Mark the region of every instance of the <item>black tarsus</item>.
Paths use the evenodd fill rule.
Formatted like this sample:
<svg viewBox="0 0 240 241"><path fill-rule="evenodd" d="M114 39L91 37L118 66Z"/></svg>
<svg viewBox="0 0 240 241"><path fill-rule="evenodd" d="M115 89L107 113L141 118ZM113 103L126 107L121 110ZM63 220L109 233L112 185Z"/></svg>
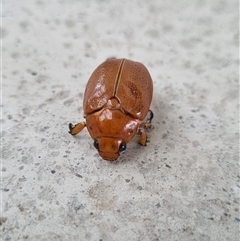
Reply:
<svg viewBox="0 0 240 241"><path fill-rule="evenodd" d="M72 123L69 123L69 133L71 133L71 132L74 127Z"/></svg>
<svg viewBox="0 0 240 241"><path fill-rule="evenodd" d="M148 123L151 123L152 119L153 119L154 115L151 109L150 111L149 109L150 117L147 119Z"/></svg>

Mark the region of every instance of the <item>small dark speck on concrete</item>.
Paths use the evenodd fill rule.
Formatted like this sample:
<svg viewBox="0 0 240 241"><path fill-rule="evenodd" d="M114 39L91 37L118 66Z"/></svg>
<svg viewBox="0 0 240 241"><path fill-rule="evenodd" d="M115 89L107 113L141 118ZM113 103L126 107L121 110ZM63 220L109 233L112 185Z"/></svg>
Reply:
<svg viewBox="0 0 240 241"><path fill-rule="evenodd" d="M86 207L82 204L81 204L79 205L78 205L74 208L76 212L85 208Z"/></svg>
<svg viewBox="0 0 240 241"><path fill-rule="evenodd" d="M161 206L158 202L155 206L158 208L161 207Z"/></svg>
<svg viewBox="0 0 240 241"><path fill-rule="evenodd" d="M167 138L168 134L164 133L162 136L163 139Z"/></svg>
<svg viewBox="0 0 240 241"><path fill-rule="evenodd" d="M77 173L75 175L80 178L84 177L83 176Z"/></svg>
<svg viewBox="0 0 240 241"><path fill-rule="evenodd" d="M126 182L130 182L130 179L125 179Z"/></svg>
<svg viewBox="0 0 240 241"><path fill-rule="evenodd" d="M51 170L51 172L53 175L56 171L55 170Z"/></svg>
<svg viewBox="0 0 240 241"><path fill-rule="evenodd" d="M195 109L191 110L191 112L195 113L199 110L193 110Z"/></svg>
<svg viewBox="0 0 240 241"><path fill-rule="evenodd" d="M0 226L7 221L7 217L0 217ZM9 240L11 239L7 239L5 240Z"/></svg>
<svg viewBox="0 0 240 241"><path fill-rule="evenodd" d="M37 74L37 72L32 72L31 74L34 76L38 75Z"/></svg>
<svg viewBox="0 0 240 241"><path fill-rule="evenodd" d="M11 189L4 188L3 190L6 192L7 192Z"/></svg>
<svg viewBox="0 0 240 241"><path fill-rule="evenodd" d="M21 212L25 211L24 210L24 207L23 206L19 204L18 207Z"/></svg>
<svg viewBox="0 0 240 241"><path fill-rule="evenodd" d="M179 115L179 119L182 119L184 117L180 116Z"/></svg>
<svg viewBox="0 0 240 241"><path fill-rule="evenodd" d="M143 189L142 186L138 186L137 188L138 190L142 190Z"/></svg>
<svg viewBox="0 0 240 241"><path fill-rule="evenodd" d="M237 218L236 216L235 220L239 222L240 222L240 218Z"/></svg>
<svg viewBox="0 0 240 241"><path fill-rule="evenodd" d="M91 212L90 215L93 215L93 212Z"/></svg>
<svg viewBox="0 0 240 241"><path fill-rule="evenodd" d="M166 167L170 168L172 167L167 164L166 165L166 166Z"/></svg>

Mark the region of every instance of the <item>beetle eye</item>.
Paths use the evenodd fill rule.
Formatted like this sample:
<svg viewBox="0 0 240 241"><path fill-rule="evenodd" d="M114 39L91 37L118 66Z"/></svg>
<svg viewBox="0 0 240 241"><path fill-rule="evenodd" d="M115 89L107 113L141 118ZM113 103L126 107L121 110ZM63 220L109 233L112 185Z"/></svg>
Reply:
<svg viewBox="0 0 240 241"><path fill-rule="evenodd" d="M97 139L95 139L94 142L94 146L98 151L99 149L99 144Z"/></svg>
<svg viewBox="0 0 240 241"><path fill-rule="evenodd" d="M125 150L127 146L125 142L123 141L122 141L119 148L119 152L121 152Z"/></svg>

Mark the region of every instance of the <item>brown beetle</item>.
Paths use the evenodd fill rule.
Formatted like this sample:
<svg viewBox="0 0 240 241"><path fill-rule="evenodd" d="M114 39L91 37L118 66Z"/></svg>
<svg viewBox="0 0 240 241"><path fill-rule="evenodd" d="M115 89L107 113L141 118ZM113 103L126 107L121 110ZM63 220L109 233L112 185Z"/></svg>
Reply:
<svg viewBox="0 0 240 241"><path fill-rule="evenodd" d="M75 135L79 133L85 126L94 140L94 146L98 151L101 157L106 160L112 161L117 159L120 152L126 150L126 145L136 134L140 134L139 144L146 145L147 139L146 132L143 130L151 127L151 121L153 117L153 112L148 109L151 103L153 90L153 85L151 77L147 69L143 64L125 59L116 59L112 58L107 60L98 66L92 74L87 84L85 91L83 103L84 116L87 122L81 122L74 126L71 123L69 124L70 134ZM150 111L150 117L146 122L142 122L146 116L149 111Z"/></svg>

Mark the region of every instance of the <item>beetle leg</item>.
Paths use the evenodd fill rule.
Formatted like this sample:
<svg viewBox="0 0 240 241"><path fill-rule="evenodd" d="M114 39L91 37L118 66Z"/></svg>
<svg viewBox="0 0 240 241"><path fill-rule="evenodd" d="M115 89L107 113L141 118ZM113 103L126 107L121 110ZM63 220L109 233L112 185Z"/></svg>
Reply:
<svg viewBox="0 0 240 241"><path fill-rule="evenodd" d="M148 142L147 137L147 135L145 131L142 129L150 129L152 126L151 122L154 116L153 112L150 110L149 109L150 117L145 121L147 122L144 122L140 123L140 124L139 128L138 133L140 136L139 140L139 144L144 145L142 146L146 146L147 140Z"/></svg>
<svg viewBox="0 0 240 241"><path fill-rule="evenodd" d="M147 140L147 135L145 131L143 131L139 130L140 137L139 140L139 144L143 146L146 146Z"/></svg>
<svg viewBox="0 0 240 241"><path fill-rule="evenodd" d="M140 128L149 129L150 129L152 125L151 122L154 116L153 112L150 110L149 109L150 116L151 117L147 118L146 122L144 122L140 123Z"/></svg>
<svg viewBox="0 0 240 241"><path fill-rule="evenodd" d="M81 122L75 125L75 126L71 123L69 123L69 132L71 135L75 135L82 131L83 128L86 127L86 123L85 122Z"/></svg>
<svg viewBox="0 0 240 241"><path fill-rule="evenodd" d="M147 122L151 123L152 120L154 116L153 112L150 110L149 109L150 116L147 120Z"/></svg>
<svg viewBox="0 0 240 241"><path fill-rule="evenodd" d="M143 122L141 123L140 124L140 128L149 129L152 127L152 124L148 122Z"/></svg>

